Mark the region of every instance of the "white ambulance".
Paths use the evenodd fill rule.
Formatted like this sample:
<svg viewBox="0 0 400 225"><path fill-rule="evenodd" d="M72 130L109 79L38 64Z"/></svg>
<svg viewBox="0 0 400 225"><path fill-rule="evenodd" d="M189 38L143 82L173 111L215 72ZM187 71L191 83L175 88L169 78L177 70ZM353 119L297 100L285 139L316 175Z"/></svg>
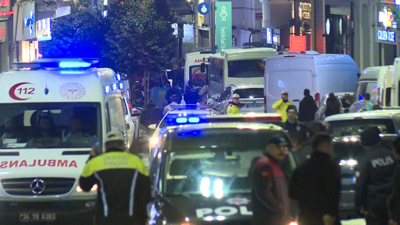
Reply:
<svg viewBox="0 0 400 225"><path fill-rule="evenodd" d="M202 81L205 80L208 84L208 67L206 67L204 72L201 71L201 64L206 61L204 61L204 59L208 60L208 58L212 55L210 51L200 51L202 52L197 52L187 53L185 56L185 60L184 79L184 83L187 87L189 81L192 81L193 85L198 87L202 86Z"/></svg>
<svg viewBox="0 0 400 225"><path fill-rule="evenodd" d="M0 224L16 224L16 222L59 222L72 221L67 224L76 224L89 220L94 209L97 190L95 185L90 193L84 193L79 187L79 178L88 158L92 144L91 137L96 136L102 144L107 132L113 130L118 130L124 133L128 144L127 126L124 113L129 113L126 101L122 94L123 86L119 76L113 70L105 68L95 68L96 60L72 59L44 59L29 63L19 63L17 69L0 73L0 175Z"/></svg>

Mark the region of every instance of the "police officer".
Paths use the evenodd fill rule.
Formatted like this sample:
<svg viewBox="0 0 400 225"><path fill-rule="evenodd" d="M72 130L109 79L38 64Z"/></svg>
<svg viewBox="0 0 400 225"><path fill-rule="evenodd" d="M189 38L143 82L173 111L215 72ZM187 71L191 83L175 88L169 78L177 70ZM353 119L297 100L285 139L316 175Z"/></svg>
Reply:
<svg viewBox="0 0 400 225"><path fill-rule="evenodd" d="M393 142L392 146L392 150L394 154L396 161L396 165L394 179L392 187L392 193L390 197L388 202L389 204L390 221L389 225L400 225L400 137Z"/></svg>
<svg viewBox="0 0 400 225"><path fill-rule="evenodd" d="M122 132L116 131L112 131L107 134L105 142L106 153L93 157L93 151L88 162L84 168L79 181L79 185L83 191L89 192L96 183L98 187L97 205L95 215L95 225L112 225L116 224L121 225L144 224L148 218L147 213L147 205L150 201L150 184L148 171L142 160L138 156L125 152L125 142Z"/></svg>
<svg viewBox="0 0 400 225"><path fill-rule="evenodd" d="M391 152L379 144L380 140L379 129L375 127L373 128L368 128L361 133L361 143L365 151L365 153L359 165L357 176L355 200L355 207L358 212L362 212L366 219L367 225L386 225L389 221L388 211L386 206L388 198L392 191L391 184L393 177L395 165L395 162Z"/></svg>
<svg viewBox="0 0 400 225"><path fill-rule="evenodd" d="M287 118L287 109L289 105L293 105L293 102L289 101L288 98L288 92L287 90L283 90L281 95L281 99L277 100L273 105L273 109L277 110L278 113L281 114L282 120L282 122L286 122Z"/></svg>
<svg viewBox="0 0 400 225"><path fill-rule="evenodd" d="M227 113L228 115L233 114L240 114L239 101L240 97L239 94L234 94L232 97L232 102L230 102L229 106L228 104Z"/></svg>
<svg viewBox="0 0 400 225"><path fill-rule="evenodd" d="M285 130L290 134L295 133L296 133L304 140L306 139L307 135L307 128L304 124L299 122L297 119L297 110L296 106L292 105L289 105L287 108L287 120L284 125Z"/></svg>

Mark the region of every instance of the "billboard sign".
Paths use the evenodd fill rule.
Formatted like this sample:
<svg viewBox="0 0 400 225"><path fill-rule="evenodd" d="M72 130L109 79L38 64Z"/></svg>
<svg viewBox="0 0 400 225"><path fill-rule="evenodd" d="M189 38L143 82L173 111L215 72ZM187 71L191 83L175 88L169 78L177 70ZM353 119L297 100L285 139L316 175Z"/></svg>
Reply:
<svg viewBox="0 0 400 225"><path fill-rule="evenodd" d="M230 2L216 2L216 11L215 15L216 25L216 36L217 52L221 52L221 50L227 49L231 49L232 47L232 3Z"/></svg>

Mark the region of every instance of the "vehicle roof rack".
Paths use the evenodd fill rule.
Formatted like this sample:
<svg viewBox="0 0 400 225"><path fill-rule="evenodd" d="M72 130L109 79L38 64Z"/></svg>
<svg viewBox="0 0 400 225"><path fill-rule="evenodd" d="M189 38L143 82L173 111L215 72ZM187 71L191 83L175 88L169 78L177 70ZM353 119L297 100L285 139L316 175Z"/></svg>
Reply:
<svg viewBox="0 0 400 225"><path fill-rule="evenodd" d="M95 58L46 58L42 59L38 59L31 62L22 62L14 63L14 66L18 69L27 69L31 70L46 69L85 69L95 67L95 65L99 63L99 59Z"/></svg>

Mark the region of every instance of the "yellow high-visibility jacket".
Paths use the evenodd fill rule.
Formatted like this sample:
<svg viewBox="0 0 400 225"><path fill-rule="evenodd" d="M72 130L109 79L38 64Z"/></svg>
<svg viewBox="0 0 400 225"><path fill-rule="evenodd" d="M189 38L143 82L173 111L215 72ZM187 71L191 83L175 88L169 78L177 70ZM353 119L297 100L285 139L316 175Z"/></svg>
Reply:
<svg viewBox="0 0 400 225"><path fill-rule="evenodd" d="M294 105L293 102L289 101L285 102L281 99L280 99L274 103L272 107L280 114L282 118L282 122L286 122L287 120L287 110L288 106L293 105Z"/></svg>
<svg viewBox="0 0 400 225"><path fill-rule="evenodd" d="M240 114L240 110L238 106L234 104L231 103L231 105L230 103L227 109L227 115L234 114Z"/></svg>

